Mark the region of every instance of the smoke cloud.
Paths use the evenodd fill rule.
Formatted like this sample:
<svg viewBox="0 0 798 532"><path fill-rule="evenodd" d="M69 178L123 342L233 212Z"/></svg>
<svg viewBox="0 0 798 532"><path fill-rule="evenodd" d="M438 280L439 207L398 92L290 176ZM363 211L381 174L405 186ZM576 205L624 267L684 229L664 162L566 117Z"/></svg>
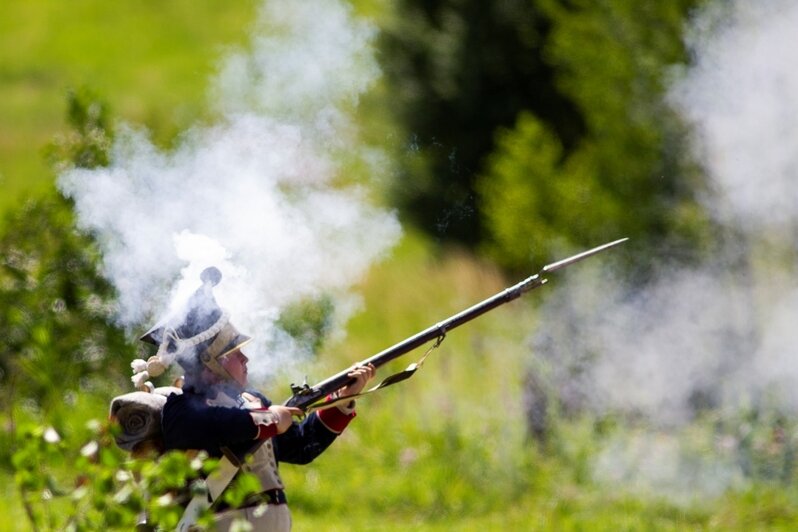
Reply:
<svg viewBox="0 0 798 532"><path fill-rule="evenodd" d="M745 479L750 428L710 431L701 446L687 436L697 416L710 411L719 425L752 408L793 416L798 410L798 362L793 355L798 344L798 293L792 271L798 212L798 69L798 3L783 0L737 1L711 3L692 19L687 41L693 60L675 80L668 96L674 107L693 125L695 150L710 179L710 191L701 200L715 219L739 240L718 255L735 259L673 270L663 266L648 286L630 292L623 282L599 270L580 266L579 272L571 272L543 311L545 318L533 343L541 358L539 371L553 383L566 408L588 409L600 414L615 413L641 422L646 429L615 437L604 446L594 464L596 478L638 491L644 488L683 500L717 494ZM758 242L774 242L761 235L779 235L780 262L759 260L751 252ZM765 445L784 445L784 437L774 428L773 439ZM654 263L668 263L668 257L650 257Z"/></svg>
<svg viewBox="0 0 798 532"><path fill-rule="evenodd" d="M248 49L232 52L220 65L216 78L211 81L211 103L221 118L211 126L197 126L186 132L175 149L165 152L152 145L145 130L125 124L117 134L109 168L69 170L58 177L58 187L74 200L80 226L96 234L103 253L103 272L119 291L117 320L135 331L177 309L200 284L199 273L212 264L223 272L223 281L213 290L221 306L230 312L236 326L257 339L248 351L253 369L260 374L298 354L290 341L267 353L266 346L288 339L274 324L282 308L301 299L323 295L335 298L338 319L343 322L358 302L350 287L399 240L401 230L396 215L369 202L370 183L343 178L344 158L366 164L377 179L386 168L381 155L358 144L353 114L359 98L381 74L372 53L373 27L355 18L349 5L335 0L269 0L261 6Z"/></svg>
<svg viewBox="0 0 798 532"><path fill-rule="evenodd" d="M798 115L798 77L794 74L798 40L794 30L798 21L798 6L793 2L782 0L748 2L738 1L713 4L695 20L687 40L694 54L694 62L684 80L673 88L672 96L676 103L696 126L697 146L716 187L714 196L707 199L707 205L720 219L752 231L767 230L794 223L798 214L798 189L794 185L798 166L798 126L793 118Z"/></svg>

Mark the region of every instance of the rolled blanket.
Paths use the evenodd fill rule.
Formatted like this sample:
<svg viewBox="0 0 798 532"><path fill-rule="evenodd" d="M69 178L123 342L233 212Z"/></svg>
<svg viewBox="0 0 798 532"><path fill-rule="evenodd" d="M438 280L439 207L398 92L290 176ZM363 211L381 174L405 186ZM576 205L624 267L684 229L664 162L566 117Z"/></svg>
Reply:
<svg viewBox="0 0 798 532"><path fill-rule="evenodd" d="M122 430L115 438L118 446L126 451L135 451L137 446L143 442L150 442L157 443L162 439L161 428L161 412L166 400L166 396L160 393L152 393L137 391L115 397L112 401L110 407L110 416L117 420Z"/></svg>

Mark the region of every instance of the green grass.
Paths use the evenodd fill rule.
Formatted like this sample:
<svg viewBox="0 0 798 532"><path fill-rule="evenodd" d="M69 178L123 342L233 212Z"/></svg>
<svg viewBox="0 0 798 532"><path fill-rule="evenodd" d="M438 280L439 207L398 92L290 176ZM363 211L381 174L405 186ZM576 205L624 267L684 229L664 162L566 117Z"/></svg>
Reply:
<svg viewBox="0 0 798 532"><path fill-rule="evenodd" d="M255 12L255 0L242 0L235 2L178 0L168 2L123 0L112 2L99 2L95 0L32 0L0 3L0 188L0 212L25 197L51 186L52 175L42 156L43 148L57 132L65 131L66 92L72 88L89 87L108 102L115 118L150 128L157 143L165 145L189 125L207 117L206 92L208 78L226 47L242 45L247 39L246 29Z"/></svg>

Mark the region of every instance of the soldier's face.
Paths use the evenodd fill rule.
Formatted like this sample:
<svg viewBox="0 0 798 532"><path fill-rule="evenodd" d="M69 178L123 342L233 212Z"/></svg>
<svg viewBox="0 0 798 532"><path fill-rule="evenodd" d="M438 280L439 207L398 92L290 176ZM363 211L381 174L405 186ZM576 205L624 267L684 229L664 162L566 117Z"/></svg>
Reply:
<svg viewBox="0 0 798 532"><path fill-rule="evenodd" d="M221 364L232 378L233 380L243 387L247 385L247 364L249 359L242 353L240 349L237 349L223 357L220 362Z"/></svg>

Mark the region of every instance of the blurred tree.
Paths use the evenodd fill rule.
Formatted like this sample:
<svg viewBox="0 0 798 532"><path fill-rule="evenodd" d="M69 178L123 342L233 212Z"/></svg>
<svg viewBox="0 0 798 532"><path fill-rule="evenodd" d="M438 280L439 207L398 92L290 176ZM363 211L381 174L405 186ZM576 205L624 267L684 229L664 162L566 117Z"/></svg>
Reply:
<svg viewBox="0 0 798 532"><path fill-rule="evenodd" d="M595 179L590 163L582 157L565 158L564 148L558 138L542 123L530 113L522 113L514 130L502 130L497 137L497 149L488 159L489 165L478 185L483 202L481 206L491 238L484 247L505 267L523 269L529 265L538 266L553 258L551 250L565 241L586 240L596 244L606 236L606 224L624 216L623 205Z"/></svg>
<svg viewBox="0 0 798 532"><path fill-rule="evenodd" d="M300 348L309 353L317 354L331 331L334 309L334 301L328 294L316 298L299 301L282 309L277 325L292 337Z"/></svg>
<svg viewBox="0 0 798 532"><path fill-rule="evenodd" d="M76 91L71 89L67 94L67 121L71 129L64 134L57 135L53 142L45 148L45 156L58 172L71 167L91 168L109 165L109 153L113 136L110 124L110 113L107 106L91 90L84 88Z"/></svg>
<svg viewBox="0 0 798 532"><path fill-rule="evenodd" d="M11 403L25 400L49 412L62 407L69 394L91 384L128 373L120 370L133 358L132 346L126 341L123 331L109 324L114 292L110 284L98 274L99 253L91 238L77 231L70 202L53 191L48 196L31 200L8 213L0 244L0 339L0 408L9 413ZM73 131L58 139L48 150L49 157L59 166L73 165L87 167L106 164L111 136L108 126L107 109L85 90L69 94L68 118Z"/></svg>
<svg viewBox="0 0 798 532"><path fill-rule="evenodd" d="M632 245L645 247L669 245L673 249L697 241L707 230L706 216L693 198L701 187L700 176L687 155L683 125L663 100L669 66L686 60L681 35L686 16L698 0L668 2L540 0L537 5L553 24L543 52L555 71L558 88L577 106L586 130L570 148L558 130L551 127L543 116L526 112L519 115L514 128L500 131L495 148L478 183L482 211L490 236L485 247L504 267L523 268L554 258L556 248L568 243L584 247L622 236L632 237Z"/></svg>
<svg viewBox="0 0 798 532"><path fill-rule="evenodd" d="M381 44L384 71L389 82L391 107L407 133L407 139L401 147L399 174L393 182L393 200L408 217L434 236L474 244L482 235L482 226L474 190L474 178L481 169L483 159L492 149L495 128L512 126L520 110L529 110L546 123L567 147L580 137L584 128L582 118L571 101L553 84L553 72L542 53L551 25L535 3L529 0L505 0L494 2L475 0L402 0L395 8L396 16L385 24Z"/></svg>
<svg viewBox="0 0 798 532"><path fill-rule="evenodd" d="M524 269L554 257L559 246L586 246L618 236L630 236L638 245L645 239L675 248L706 235L706 219L693 197L701 186L700 175L686 154L682 124L663 101L669 66L686 60L681 35L687 15L701 0L668 2L529 0L482 2L475 0L402 0L380 43L394 111L407 134L392 195L406 216L437 237L482 245L505 267Z"/></svg>

